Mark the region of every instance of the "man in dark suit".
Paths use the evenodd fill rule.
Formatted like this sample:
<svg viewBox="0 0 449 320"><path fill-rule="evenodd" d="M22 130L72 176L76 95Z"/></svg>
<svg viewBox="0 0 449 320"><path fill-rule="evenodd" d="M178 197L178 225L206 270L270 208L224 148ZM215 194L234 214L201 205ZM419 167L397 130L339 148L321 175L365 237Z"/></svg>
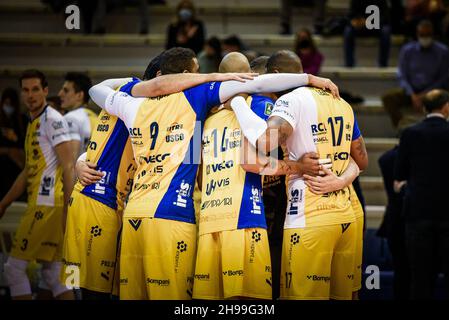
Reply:
<svg viewBox="0 0 449 320"><path fill-rule="evenodd" d="M449 92L437 89L427 93L422 101L428 114L425 120L404 130L400 142L395 172L396 185L400 181L407 181L407 185L404 202L404 211L406 226L406 246L410 264L411 280L411 299L429 299L434 297L435 280L440 270L445 274L446 295L449 290L449 153L449 125L447 121L449 114Z"/></svg>
<svg viewBox="0 0 449 320"><path fill-rule="evenodd" d="M377 236L386 238L388 243L392 258L394 277L393 288L394 286L394 298L400 300L409 298L410 277L409 274L409 265L406 253L405 234L405 227L404 218L402 215L403 200L405 188L405 184L400 190L395 190L394 185L394 174L395 164L397 160L399 146L395 146L394 148L384 153L379 159L378 163L381 170L388 201L383 221L377 233Z"/></svg>

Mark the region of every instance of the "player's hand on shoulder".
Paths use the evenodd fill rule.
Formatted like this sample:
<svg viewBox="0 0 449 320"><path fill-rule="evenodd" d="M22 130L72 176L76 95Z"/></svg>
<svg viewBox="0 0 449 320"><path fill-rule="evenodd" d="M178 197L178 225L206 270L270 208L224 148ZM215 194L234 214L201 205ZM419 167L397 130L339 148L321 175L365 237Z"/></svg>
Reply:
<svg viewBox="0 0 449 320"><path fill-rule="evenodd" d="M75 170L78 178L80 182L83 186L86 186L95 183L99 181L103 178L103 173L99 171L95 170L96 166L95 164L88 162L79 160L76 164Z"/></svg>
<svg viewBox="0 0 449 320"><path fill-rule="evenodd" d="M315 87L320 88L324 90L329 90L335 99L336 98L340 99L339 91L338 87L330 79L316 76L309 74L309 85Z"/></svg>

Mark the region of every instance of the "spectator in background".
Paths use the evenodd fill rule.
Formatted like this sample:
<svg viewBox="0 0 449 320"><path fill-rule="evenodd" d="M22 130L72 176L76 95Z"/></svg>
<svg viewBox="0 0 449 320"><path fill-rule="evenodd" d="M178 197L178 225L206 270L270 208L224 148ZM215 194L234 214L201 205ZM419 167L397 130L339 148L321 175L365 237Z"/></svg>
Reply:
<svg viewBox="0 0 449 320"><path fill-rule="evenodd" d="M378 163L381 171L388 200L384 217L381 225L377 233L378 237L386 238L392 257L394 275L393 286L395 299L400 300L409 299L410 295L410 274L409 265L406 252L405 233L405 221L402 213L403 209L403 201L405 185L397 185L395 191L394 184L394 169L397 158L399 146L395 146L394 148L384 153L379 159Z"/></svg>
<svg viewBox="0 0 449 320"><path fill-rule="evenodd" d="M228 37L223 40L222 49L222 55L224 56L229 53L234 52L242 52L246 49L245 48L241 40L238 36L234 35Z"/></svg>
<svg viewBox="0 0 449 320"><path fill-rule="evenodd" d="M349 21L344 31L344 45L345 63L346 67L354 67L356 63L354 58L355 50L355 40L356 36L379 36L379 43L378 66L381 67L387 67L390 49L391 29L389 19L389 8L386 0L351 0L349 15ZM373 29L371 30L366 27L366 19L369 14L365 13L366 8L371 5L378 6L380 14L380 30Z"/></svg>
<svg viewBox="0 0 449 320"><path fill-rule="evenodd" d="M200 68L200 73L210 73L217 72L220 63L222 58L221 41L215 36L208 39L205 45L203 50L199 53L198 57L198 61Z"/></svg>
<svg viewBox="0 0 449 320"><path fill-rule="evenodd" d="M20 110L19 96L16 90L11 88L7 88L2 93L0 101L0 164L2 172L2 177L0 187L0 198L3 198L10 188L18 174L22 171L24 164L24 143L26 131L27 118Z"/></svg>
<svg viewBox="0 0 449 320"><path fill-rule="evenodd" d="M442 21L447 12L444 5L443 0L405 0L405 17L404 21L405 29L405 34L408 38L412 38L416 41L415 35L415 31L418 24L422 21L427 19L431 21L434 27L435 33L439 37L442 33L442 28L443 26Z"/></svg>
<svg viewBox="0 0 449 320"><path fill-rule="evenodd" d="M393 89L382 97L383 103L386 110L390 115L393 125L401 129L420 120L423 116L422 101L423 96L429 91L433 89L447 89L449 84L449 50L447 46L437 41L433 40L433 27L430 21L424 20L417 26L417 35L418 41L413 41L403 46L399 54L398 69L398 74L400 89Z"/></svg>
<svg viewBox="0 0 449 320"><path fill-rule="evenodd" d="M298 55L301 60L303 67L304 72L309 74L318 75L324 58L317 48L313 39L311 33L307 28L302 28L296 35L294 52Z"/></svg>
<svg viewBox="0 0 449 320"><path fill-rule="evenodd" d="M427 93L422 100L428 116L421 122L404 130L401 137L395 169L395 185L405 181L407 185L404 203L406 245L411 274L411 299L430 299L434 298L436 278L440 270L445 274L446 300L449 296L449 203L447 198L449 193L449 169L447 165L449 161L449 124L447 120L449 116L449 91L436 89Z"/></svg>
<svg viewBox="0 0 449 320"><path fill-rule="evenodd" d="M314 28L315 34L321 34L323 30L324 23L325 17L325 12L326 4L327 0L302 1L286 0L281 0L281 29L280 34L287 35L291 34L291 19L293 11L293 5L301 2L311 3L313 7Z"/></svg>
<svg viewBox="0 0 449 320"><path fill-rule="evenodd" d="M191 49L197 54L203 49L205 34L203 22L197 19L196 16L195 8L192 1L188 0L182 0L177 7L177 14L175 22L169 25L167 33L167 39L166 50L175 47L182 47Z"/></svg>

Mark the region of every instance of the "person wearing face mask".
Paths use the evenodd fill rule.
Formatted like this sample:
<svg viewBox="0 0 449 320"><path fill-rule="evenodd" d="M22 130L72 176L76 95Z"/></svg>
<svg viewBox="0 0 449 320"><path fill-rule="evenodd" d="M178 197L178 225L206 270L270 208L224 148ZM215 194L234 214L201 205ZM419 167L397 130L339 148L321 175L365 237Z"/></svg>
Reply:
<svg viewBox="0 0 449 320"><path fill-rule="evenodd" d="M324 58L317 48L309 30L303 27L296 35L295 44L295 52L299 57L302 63L304 72L311 74L317 75L319 72Z"/></svg>
<svg viewBox="0 0 449 320"><path fill-rule="evenodd" d="M437 163L445 164L449 162L449 125L447 121L449 117L449 91L438 89L433 89L423 96L423 104L427 114L425 119L421 122L404 130L401 137L395 167L394 180L395 186L402 186L405 180L407 185L403 206L403 215L405 222L405 242L410 270L410 299L433 299L435 292L435 284L439 271L445 275L444 285L446 290L444 299L449 299L449 203L446 198L449 193L449 170L446 165L440 166L435 173L428 170Z"/></svg>
<svg viewBox="0 0 449 320"><path fill-rule="evenodd" d="M26 116L20 112L19 96L16 90L12 88L7 88L2 93L0 103L0 165L2 169L2 180L0 186L0 198L2 198L8 191L17 176L23 168L24 164L24 153L23 149L27 120Z"/></svg>
<svg viewBox="0 0 449 320"><path fill-rule="evenodd" d="M449 48L444 44L433 39L433 26L430 21L425 20L420 22L417 28L417 41L413 41L403 46L399 54L398 67L398 74L400 89L394 89L386 93L382 98L384 107L389 114L391 118L393 125L400 130L418 121L424 117L422 99L426 93L433 89L447 89L449 85Z"/></svg>
<svg viewBox="0 0 449 320"><path fill-rule="evenodd" d="M197 19L195 13L195 8L191 0L182 0L177 7L177 16L175 21L169 25L167 32L167 37L166 50L175 47L191 48L197 55L203 48L205 39L205 32L203 22Z"/></svg>

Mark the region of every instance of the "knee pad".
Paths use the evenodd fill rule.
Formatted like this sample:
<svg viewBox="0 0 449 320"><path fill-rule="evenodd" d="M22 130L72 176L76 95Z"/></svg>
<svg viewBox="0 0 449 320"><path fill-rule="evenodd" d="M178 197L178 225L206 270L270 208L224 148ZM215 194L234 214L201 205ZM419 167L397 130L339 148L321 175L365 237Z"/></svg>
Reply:
<svg viewBox="0 0 449 320"><path fill-rule="evenodd" d="M68 288L60 283L60 274L62 265L61 262L44 262L42 265L42 279L51 291L52 291L54 298L65 292L70 290Z"/></svg>
<svg viewBox="0 0 449 320"><path fill-rule="evenodd" d="M9 257L7 261L4 265L4 271L7 282L10 289L10 293L12 297L27 295L32 295L31 286L28 277L26 273L26 269L28 264L28 261L15 258Z"/></svg>

